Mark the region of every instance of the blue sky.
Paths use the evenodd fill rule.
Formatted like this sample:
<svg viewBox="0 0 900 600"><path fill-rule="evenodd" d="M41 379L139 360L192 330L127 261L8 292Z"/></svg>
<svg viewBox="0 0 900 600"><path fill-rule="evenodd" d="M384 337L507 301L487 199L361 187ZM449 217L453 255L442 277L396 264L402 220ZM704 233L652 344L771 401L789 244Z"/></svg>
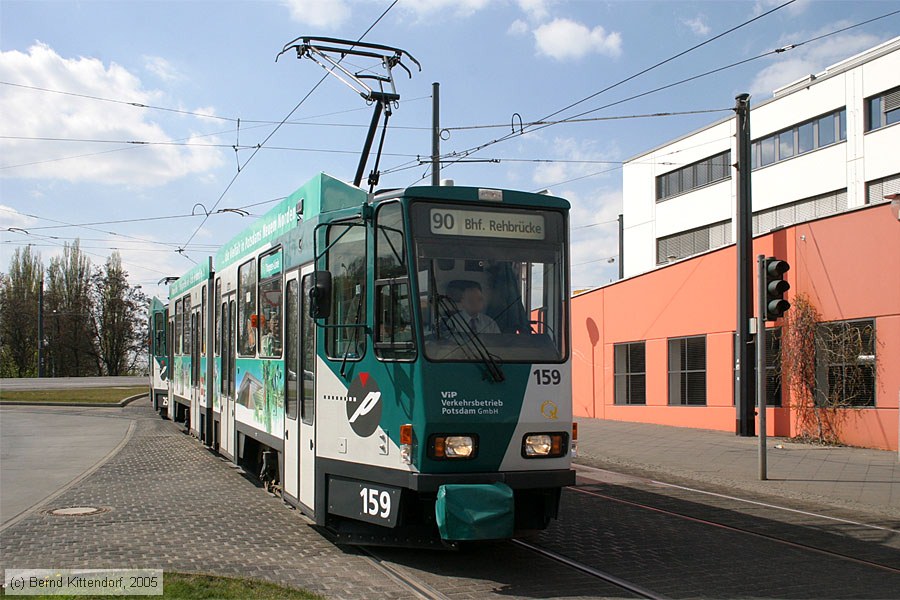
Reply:
<svg viewBox="0 0 900 600"><path fill-rule="evenodd" d="M273 135L276 127L325 74L316 64L287 55L273 61L283 44L303 34L356 39L392 4L386 0L296 0L251 2L33 1L1 0L0 17L0 270L6 271L13 249L31 242L46 260L60 253L62 243L78 237L94 262L100 265L114 248L119 249L133 282L165 298L156 281L168 275L180 275L289 193L320 171L351 181L371 112L360 97L334 79L325 80ZM440 81L442 127L493 125L497 128L452 129L441 147L444 153L464 151L509 133L514 112L527 123L540 119L784 3L778 1L712 2L501 0L399 0L364 39L405 49L423 64L411 79L396 70L401 103L394 113L383 158L381 187L405 187L427 176L429 168L416 160L430 155L431 83ZM618 119L555 125L490 146L469 157L501 161L457 164L442 173L460 185L551 191L572 201L573 285L576 289L604 284L616 277L617 228L614 220L622 207L622 160L729 115L736 95L747 90L755 103L769 98L775 88L894 37L900 28L900 14L703 78L590 113L589 117L625 117L662 112L719 111L667 117ZM898 10L898 2L798 1L558 115L567 117ZM214 207L247 209L248 218L229 211L202 217ZM354 66L367 69L372 63L356 60Z"/></svg>

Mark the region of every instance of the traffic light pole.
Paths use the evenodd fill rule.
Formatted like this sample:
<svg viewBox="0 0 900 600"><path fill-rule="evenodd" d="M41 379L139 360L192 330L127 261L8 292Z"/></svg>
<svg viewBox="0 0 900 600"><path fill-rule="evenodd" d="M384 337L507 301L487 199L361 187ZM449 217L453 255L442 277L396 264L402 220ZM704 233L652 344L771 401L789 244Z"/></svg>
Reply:
<svg viewBox="0 0 900 600"><path fill-rule="evenodd" d="M750 322L753 317L752 231L750 114L749 93L736 96L736 165L738 181L737 188L736 237L737 271L737 307L736 330L737 334L736 369L737 382L735 403L736 411L736 435L750 437L755 436L754 399L754 343L750 333Z"/></svg>
<svg viewBox="0 0 900 600"><path fill-rule="evenodd" d="M759 479L763 481L767 480L766 429L766 407L767 401L766 394L767 390L766 381L766 313L768 299L766 271L767 263L765 255L758 255L757 260L758 301L757 308L756 361L756 374L757 402L759 418Z"/></svg>

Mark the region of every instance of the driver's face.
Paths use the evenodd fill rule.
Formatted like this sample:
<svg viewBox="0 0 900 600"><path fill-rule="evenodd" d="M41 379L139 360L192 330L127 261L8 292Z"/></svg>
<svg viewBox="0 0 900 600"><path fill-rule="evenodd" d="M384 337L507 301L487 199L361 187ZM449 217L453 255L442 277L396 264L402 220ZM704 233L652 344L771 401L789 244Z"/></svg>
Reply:
<svg viewBox="0 0 900 600"><path fill-rule="evenodd" d="M463 293L460 303L463 309L470 315L474 315L483 311L485 303L482 291L475 287L466 289Z"/></svg>

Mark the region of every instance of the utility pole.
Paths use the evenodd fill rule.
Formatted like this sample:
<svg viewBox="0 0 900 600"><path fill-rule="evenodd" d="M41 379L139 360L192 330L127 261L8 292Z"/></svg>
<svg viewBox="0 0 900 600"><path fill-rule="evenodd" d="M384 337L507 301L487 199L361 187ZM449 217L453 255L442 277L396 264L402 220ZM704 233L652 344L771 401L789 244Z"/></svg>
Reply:
<svg viewBox="0 0 900 600"><path fill-rule="evenodd" d="M440 180L440 106L439 83L434 81L432 85L433 89L432 97L433 101L432 148L432 169L431 182L433 186L440 186Z"/></svg>
<svg viewBox="0 0 900 600"><path fill-rule="evenodd" d="M624 278L624 259L623 261L624 253L624 215L619 213L618 218L618 275L620 280Z"/></svg>
<svg viewBox="0 0 900 600"><path fill-rule="evenodd" d="M44 295L44 283L42 277L40 284L39 291L38 314L38 378L44 378L44 334L43 317Z"/></svg>
<svg viewBox="0 0 900 600"><path fill-rule="evenodd" d="M745 93L736 96L736 166L738 179L737 190L736 236L737 272L737 313L736 324L737 340L736 373L737 379L735 404L736 410L736 435L748 437L755 435L754 402L754 343L750 333L750 322L753 317L752 241L752 226L750 116L749 94Z"/></svg>

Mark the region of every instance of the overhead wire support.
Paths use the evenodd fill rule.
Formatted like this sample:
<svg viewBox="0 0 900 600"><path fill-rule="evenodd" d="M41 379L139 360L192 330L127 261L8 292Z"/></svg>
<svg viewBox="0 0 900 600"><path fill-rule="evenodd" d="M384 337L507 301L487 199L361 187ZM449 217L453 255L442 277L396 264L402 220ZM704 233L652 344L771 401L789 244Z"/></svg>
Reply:
<svg viewBox="0 0 900 600"><path fill-rule="evenodd" d="M367 181L372 192L378 183L380 175L378 171L388 124L394 106L399 100L392 69L399 66L412 78L412 71L402 62L404 58L409 59L421 72L421 64L407 52L399 48L379 44L358 42L326 37L301 36L286 44L276 58L293 49L298 59L308 58L323 68L328 73L375 106L353 184L359 188L382 115L384 116L381 135L372 170ZM351 55L366 58L380 59L385 74L354 73L340 63L344 58Z"/></svg>

